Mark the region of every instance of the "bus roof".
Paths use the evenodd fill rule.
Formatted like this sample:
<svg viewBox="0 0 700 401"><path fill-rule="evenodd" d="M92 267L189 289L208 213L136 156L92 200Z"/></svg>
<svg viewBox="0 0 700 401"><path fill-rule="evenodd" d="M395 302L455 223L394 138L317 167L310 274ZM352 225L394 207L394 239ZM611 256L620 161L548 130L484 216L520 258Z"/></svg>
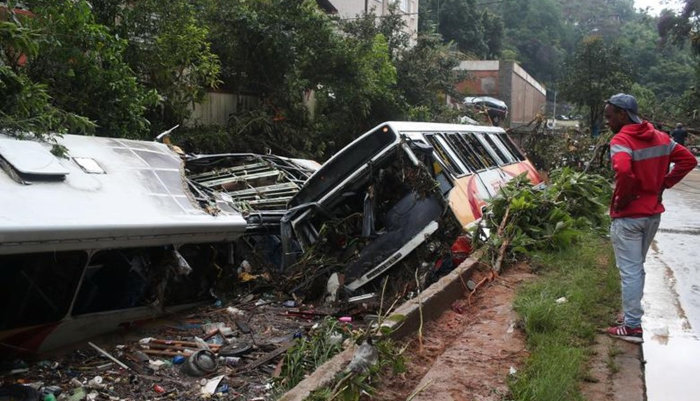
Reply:
<svg viewBox="0 0 700 401"><path fill-rule="evenodd" d="M166 145L159 143L124 139L69 135L55 138L57 143L67 149L67 157L56 157L49 153L53 144L34 140L20 140L0 134L0 163L5 171L0 171L0 248L0 254L139 246L231 240L241 235L247 226L243 216L221 201L207 211L198 205L188 187L181 158Z"/></svg>

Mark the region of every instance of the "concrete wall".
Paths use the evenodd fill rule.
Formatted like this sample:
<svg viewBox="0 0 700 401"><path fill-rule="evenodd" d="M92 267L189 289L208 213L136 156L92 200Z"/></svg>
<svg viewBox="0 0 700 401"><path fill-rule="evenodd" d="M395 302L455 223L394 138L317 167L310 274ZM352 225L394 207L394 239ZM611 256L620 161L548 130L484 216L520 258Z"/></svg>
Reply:
<svg viewBox="0 0 700 401"><path fill-rule="evenodd" d="M226 126L230 114L240 111L252 109L258 106L258 99L253 96L233 94L233 93L210 91L205 96L201 102L194 104L190 118L186 121L184 125L190 127L200 125L213 125Z"/></svg>
<svg viewBox="0 0 700 401"><path fill-rule="evenodd" d="M469 78L457 84L457 90L467 96L490 96L500 98L499 75L499 60L470 60L461 62L458 68L460 70L464 70L469 72Z"/></svg>
<svg viewBox="0 0 700 401"><path fill-rule="evenodd" d="M502 69L506 68L505 75L509 77L510 83L509 126L513 127L529 123L538 113L544 113L544 108L546 104L546 89L517 64L513 62L503 62Z"/></svg>
<svg viewBox="0 0 700 401"><path fill-rule="evenodd" d="M456 69L466 71L470 74L467 79L457 84L457 89L466 96L491 96L502 100L509 106L509 113L506 122L506 126L517 126L529 123L538 113L543 112L546 102L546 91L545 87L528 74L523 68L513 61L485 60L463 60Z"/></svg>

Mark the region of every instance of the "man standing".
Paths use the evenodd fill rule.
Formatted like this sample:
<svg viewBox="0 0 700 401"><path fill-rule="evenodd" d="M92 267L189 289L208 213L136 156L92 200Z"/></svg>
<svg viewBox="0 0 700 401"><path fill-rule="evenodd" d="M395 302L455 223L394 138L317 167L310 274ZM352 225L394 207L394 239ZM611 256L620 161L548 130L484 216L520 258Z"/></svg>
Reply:
<svg viewBox="0 0 700 401"><path fill-rule="evenodd" d="M609 335L633 342L642 342L641 318L643 313L641 303L645 279L644 263L647 252L659 225L661 213L665 210L662 204L662 194L664 189L672 187L697 165L695 157L684 147L679 145L663 132L655 130L652 124L638 117L636 99L631 95L620 93L607 99L604 114L607 124L615 134L610 143L612 166L615 172L615 187L610 209L612 221L610 232L617 265L620 272L624 318L621 325L608 328ZM669 164L676 163L669 172Z"/></svg>
<svg viewBox="0 0 700 401"><path fill-rule="evenodd" d="M684 128L682 124L683 123L678 123L675 129L671 131L670 135L676 143L685 146L685 141L687 136L687 132Z"/></svg>

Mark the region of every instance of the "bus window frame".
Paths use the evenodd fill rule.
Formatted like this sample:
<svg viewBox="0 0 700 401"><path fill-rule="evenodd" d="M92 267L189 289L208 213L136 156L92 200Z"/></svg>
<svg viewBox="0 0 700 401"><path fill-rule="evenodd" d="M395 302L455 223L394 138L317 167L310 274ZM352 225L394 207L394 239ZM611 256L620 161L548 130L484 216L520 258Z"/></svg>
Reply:
<svg viewBox="0 0 700 401"><path fill-rule="evenodd" d="M504 132L500 132L495 134L500 137L505 145L511 152L515 157L518 161L516 163L525 161L526 159L525 154L521 150L515 143L508 135L508 134ZM505 139L501 138L505 136Z"/></svg>
<svg viewBox="0 0 700 401"><path fill-rule="evenodd" d="M496 133L485 133L485 136L488 136L492 141L501 151L503 155L507 157L508 160L506 164L508 165L520 162L515 155L513 155L512 151L504 144L502 138Z"/></svg>
<svg viewBox="0 0 700 401"><path fill-rule="evenodd" d="M433 158L439 162L444 170L448 171L453 177L457 177L464 173L456 169L462 169L462 167L449 153L448 149L440 139L441 139L436 133L432 132L430 133L421 133L424 141L428 144L433 147Z"/></svg>
<svg viewBox="0 0 700 401"><path fill-rule="evenodd" d="M452 132L448 133L445 133L445 142L449 144L453 149L454 152L457 152L458 157L471 166L470 170L477 173L486 169L486 167L469 145L461 136L461 132Z"/></svg>
<svg viewBox="0 0 700 401"><path fill-rule="evenodd" d="M484 166L486 170L499 167L498 161L490 154L488 147L484 146L482 141L479 138L477 132L469 131L464 131L460 133L463 139L469 146L479 159L479 160ZM480 152L479 149L475 149L473 145L480 144L486 153ZM470 133L473 140L468 139ZM492 161L489 163L488 157Z"/></svg>
<svg viewBox="0 0 700 401"><path fill-rule="evenodd" d="M451 158L459 167L462 171L462 173L455 175L455 178L460 178L469 175L474 174L475 170L464 164L463 160L459 156L455 151L451 145L443 135L446 133L439 132L435 132L434 135L438 140L441 145L447 152Z"/></svg>
<svg viewBox="0 0 700 401"><path fill-rule="evenodd" d="M508 159L510 159L510 155L503 151L503 150L490 134L486 132L479 132L478 135L483 144L492 152L492 156L497 159L497 162L499 162L498 167L506 165L513 163Z"/></svg>

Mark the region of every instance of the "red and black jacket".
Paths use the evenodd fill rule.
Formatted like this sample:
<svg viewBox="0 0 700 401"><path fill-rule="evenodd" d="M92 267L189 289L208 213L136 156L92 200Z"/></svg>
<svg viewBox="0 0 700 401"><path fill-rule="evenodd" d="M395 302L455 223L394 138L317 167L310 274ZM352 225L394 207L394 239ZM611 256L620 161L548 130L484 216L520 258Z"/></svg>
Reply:
<svg viewBox="0 0 700 401"><path fill-rule="evenodd" d="M665 210L660 200L660 195L664 189L669 188L677 183L697 165L697 160L688 149L676 143L665 133L654 129L653 125L646 121L639 124L627 124L613 137L610 143L612 166L615 172L615 187L610 209L611 218L649 216L661 213ZM669 171L669 166L671 162L675 163L673 169Z"/></svg>

